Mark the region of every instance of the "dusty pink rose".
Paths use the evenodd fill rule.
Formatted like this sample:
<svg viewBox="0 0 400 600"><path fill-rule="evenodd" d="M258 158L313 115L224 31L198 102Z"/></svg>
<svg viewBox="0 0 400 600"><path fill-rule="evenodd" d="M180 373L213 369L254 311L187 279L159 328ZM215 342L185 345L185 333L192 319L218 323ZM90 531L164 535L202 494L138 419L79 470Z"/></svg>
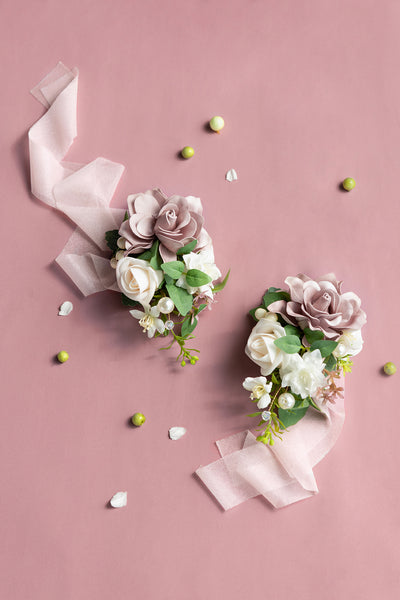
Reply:
<svg viewBox="0 0 400 600"><path fill-rule="evenodd" d="M303 329L307 327L314 330L321 330L328 339L337 339L344 330L359 330L366 322L366 314L361 308L361 299L352 292L341 293L341 282L338 282L334 274L330 273L314 281L304 274L300 274L296 277L289 277L284 281L289 287L291 301L277 301L268 306L268 311L281 314L286 321Z"/></svg>
<svg viewBox="0 0 400 600"><path fill-rule="evenodd" d="M202 206L200 199L191 196L183 197L175 195L168 199L160 190L156 189L142 194L136 194L128 197L128 203L129 219L121 225L119 232L128 242L127 248L131 253L138 254L151 247L156 236L160 242L160 253L164 262L175 260L177 250L195 239L199 240L196 249L197 251L209 243L210 238L203 228Z"/></svg>

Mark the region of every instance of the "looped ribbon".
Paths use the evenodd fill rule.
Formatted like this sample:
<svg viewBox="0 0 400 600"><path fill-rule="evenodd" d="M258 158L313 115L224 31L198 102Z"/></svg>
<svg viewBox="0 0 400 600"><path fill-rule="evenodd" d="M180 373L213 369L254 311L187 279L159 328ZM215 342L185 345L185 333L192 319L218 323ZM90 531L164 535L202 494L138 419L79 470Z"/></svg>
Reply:
<svg viewBox="0 0 400 600"><path fill-rule="evenodd" d="M47 111L29 130L29 144L32 194L38 199L68 216L77 226L63 250L56 260L85 296L106 289L117 290L115 273L104 253L107 249L104 232L118 228L124 217L124 210L112 208L109 205L124 170L124 166L100 157L89 163L84 165L63 161L77 134L77 111L78 69L71 69L60 63L31 90L32 95L44 105Z"/></svg>
<svg viewBox="0 0 400 600"><path fill-rule="evenodd" d="M281 508L319 493L313 470L313 467L324 458L337 441L344 422L345 415L343 398L337 397L336 403L322 405L321 412L309 409L301 421L283 433L281 441L278 437L272 447L256 441L256 437L249 431L244 431L216 442L221 458L209 465L198 468L196 472L198 476L224 509L228 510L255 496L261 495L276 508Z"/></svg>

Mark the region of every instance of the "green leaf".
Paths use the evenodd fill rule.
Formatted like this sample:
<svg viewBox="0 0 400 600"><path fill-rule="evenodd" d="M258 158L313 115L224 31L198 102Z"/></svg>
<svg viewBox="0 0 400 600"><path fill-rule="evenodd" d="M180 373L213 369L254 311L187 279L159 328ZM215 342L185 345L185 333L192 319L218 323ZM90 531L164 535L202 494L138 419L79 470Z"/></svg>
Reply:
<svg viewBox="0 0 400 600"><path fill-rule="evenodd" d="M248 417L255 417L260 415L261 413L262 415L262 411L257 411L259 412L256 412L246 415Z"/></svg>
<svg viewBox="0 0 400 600"><path fill-rule="evenodd" d="M298 328L292 325L289 324L284 327L284 331L285 330L287 336L291 335L295 335L296 337L301 338L302 336L302 331Z"/></svg>
<svg viewBox="0 0 400 600"><path fill-rule="evenodd" d="M162 262L162 260L158 250L159 250L159 240L156 240L150 249L136 256L136 258L147 261L154 270L160 270Z"/></svg>
<svg viewBox="0 0 400 600"><path fill-rule="evenodd" d="M198 314L204 310L206 307L207 309L207 304L200 304L198 308L196 310L196 314Z"/></svg>
<svg viewBox="0 0 400 600"><path fill-rule="evenodd" d="M307 399L305 400L296 400L295 406L291 409L286 410L286 409L279 408L278 412L280 421L282 422L283 426L287 428L295 424L304 417L308 409L309 405L308 400L306 406L302 405Z"/></svg>
<svg viewBox="0 0 400 600"><path fill-rule="evenodd" d="M322 340L324 339L324 335L322 331L318 330L313 330L309 328L305 328L304 330L304 334L307 340L310 345L314 343L315 341Z"/></svg>
<svg viewBox="0 0 400 600"><path fill-rule="evenodd" d="M190 287L195 288L200 287L209 283L213 280L211 277L205 273L197 269L189 269L186 274L186 282Z"/></svg>
<svg viewBox="0 0 400 600"><path fill-rule="evenodd" d="M198 323L198 321L195 317L192 321L191 318L192 317L188 317L183 321L181 329L181 335L182 337L186 337L192 333L196 327Z"/></svg>
<svg viewBox="0 0 400 600"><path fill-rule="evenodd" d="M192 307L193 301L192 295L188 293L185 289L177 287L172 283L167 283L166 286L168 293L170 297L173 301L178 312L183 316L184 316L189 312Z"/></svg>
<svg viewBox="0 0 400 600"><path fill-rule="evenodd" d="M321 410L314 401L310 398L309 397L310 404L311 406L320 412L322 412Z"/></svg>
<svg viewBox="0 0 400 600"><path fill-rule="evenodd" d="M197 245L197 240L195 239L193 240L184 246L178 249L176 253L179 256L183 255L188 254L194 250Z"/></svg>
<svg viewBox="0 0 400 600"><path fill-rule="evenodd" d="M276 339L274 343L277 347L285 352L285 353L290 354L298 353L301 348L301 344L299 338L294 335L286 335L288 336L283 336Z"/></svg>
<svg viewBox="0 0 400 600"><path fill-rule="evenodd" d="M183 262L179 261L173 261L161 264L161 268L164 272L166 274L173 279L178 279L182 274L185 268L185 266Z"/></svg>
<svg viewBox="0 0 400 600"><path fill-rule="evenodd" d="M230 268L222 281L214 286L213 289L213 293L219 292L220 291L224 289L224 287L225 287L230 275Z"/></svg>
<svg viewBox="0 0 400 600"><path fill-rule="evenodd" d="M118 230L110 230L105 233L105 236L106 242L108 246L113 253L117 252L119 249L117 243L118 240L120 236Z"/></svg>
<svg viewBox="0 0 400 600"><path fill-rule="evenodd" d="M326 370L331 371L335 370L337 365L337 362L335 357L334 357L332 353L331 356L330 354L325 362L325 366Z"/></svg>
<svg viewBox="0 0 400 600"><path fill-rule="evenodd" d="M280 385L281 382L279 378L279 381L275 373L273 372L271 375L271 379L274 384L276 385Z"/></svg>
<svg viewBox="0 0 400 600"><path fill-rule="evenodd" d="M263 302L264 308L266 308L271 304L279 300L283 300L287 301L290 300L290 295L289 293L282 290L280 290L276 288L269 288L263 297Z"/></svg>
<svg viewBox="0 0 400 600"><path fill-rule="evenodd" d="M132 308L135 307L139 308L143 310L143 308L141 304L140 303L129 298L126 295L122 294L121 295L121 299L122 303L124 306L128 306Z"/></svg>
<svg viewBox="0 0 400 600"><path fill-rule="evenodd" d="M339 343L331 340L317 340L311 344L310 349L312 351L318 349L319 349L323 358L327 357L334 351L338 344Z"/></svg>
<svg viewBox="0 0 400 600"><path fill-rule="evenodd" d="M124 217L124 222L129 219L129 215L128 211L126 211Z"/></svg>

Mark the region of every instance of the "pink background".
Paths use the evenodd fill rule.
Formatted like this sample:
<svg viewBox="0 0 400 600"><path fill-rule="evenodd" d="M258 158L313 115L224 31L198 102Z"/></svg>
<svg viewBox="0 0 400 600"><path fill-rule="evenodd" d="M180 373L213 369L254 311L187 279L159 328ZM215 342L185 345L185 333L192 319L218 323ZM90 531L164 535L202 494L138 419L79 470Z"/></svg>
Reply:
<svg viewBox="0 0 400 600"><path fill-rule="evenodd" d="M385 378L379 370L387 359L399 363L399 298L400 24L400 3L396 0L168 0L45 0L0 2L2 218L2 394L0 428L1 462L0 530L1 558L0 599L4 600L105 600L111 598L151 600L243 599L260 596L272 600L392 600L399 596L399 375ZM29 196L26 131L44 111L28 92L59 60L81 69L78 108L79 136L67 158L84 163L100 155L127 165L112 205L122 207L128 194L160 185L167 193L200 195L220 268L232 268L231 282L212 312L204 315L196 339L202 358L196 367L179 368L172 354L157 352L158 342L147 342L112 292L84 299L53 262L73 229L68 221ZM258 302L267 285L283 285L284 276L303 271L314 277L332 270L361 296L370 321L364 331L366 344L347 383L347 421L338 445L316 469L320 495L277 512L258 498L224 514L192 474L197 467L218 458L213 441L250 426L248 399L240 384L244 376L258 373L242 351L251 326L245 312ZM205 131L204 124L215 113L224 115L227 127L220 136ZM128 490L128 506L121 510L106 509L107 500L118 490ZM168 441L167 432L172 425L185 425L189 434L178 442ZM127 419L138 409L148 416L144 427L134 431ZM57 307L67 298L76 306L69 318L57 317ZM340 192L339 183L345 176L355 177L358 187L351 193ZM187 143L197 150L191 161L178 160L175 154ZM52 357L62 348L72 356L66 366L55 365ZM240 180L230 185L223 177L229 168L236 168Z"/></svg>

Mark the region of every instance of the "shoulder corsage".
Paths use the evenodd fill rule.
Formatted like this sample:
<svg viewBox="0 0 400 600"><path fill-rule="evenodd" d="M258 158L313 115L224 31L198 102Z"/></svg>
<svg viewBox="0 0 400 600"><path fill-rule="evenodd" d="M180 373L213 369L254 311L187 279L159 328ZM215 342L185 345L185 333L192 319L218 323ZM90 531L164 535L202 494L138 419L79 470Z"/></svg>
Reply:
<svg viewBox="0 0 400 600"><path fill-rule="evenodd" d="M255 403L258 410L250 415L258 419L259 434L257 440L273 446L275 436L280 437L283 432L304 417L308 410L322 411L327 403L334 403L338 396L343 397L342 375L352 371L352 357L360 352L363 344L361 329L366 322L366 316L361 307L360 298L352 292L341 293L342 285L332 273L315 280L303 274L286 278L287 290L272 287L267 290L260 305L249 312L257 322L250 335L246 347L246 355L260 367L261 374L257 377L247 377L242 385L250 394L250 399Z"/></svg>

